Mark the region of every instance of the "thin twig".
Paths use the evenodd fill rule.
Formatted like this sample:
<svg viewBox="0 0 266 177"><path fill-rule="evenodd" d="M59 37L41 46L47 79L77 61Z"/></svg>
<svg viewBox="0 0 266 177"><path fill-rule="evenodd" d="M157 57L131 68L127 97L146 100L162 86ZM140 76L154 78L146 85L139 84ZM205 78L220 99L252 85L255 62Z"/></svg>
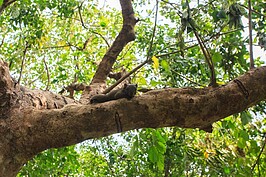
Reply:
<svg viewBox="0 0 266 177"><path fill-rule="evenodd" d="M81 3L78 7L78 12L82 26L86 29L88 29L88 26L87 28L83 20L81 12L83 3L84 3L84 1L82 2Z"/></svg>
<svg viewBox="0 0 266 177"><path fill-rule="evenodd" d="M68 47L68 48L74 46L69 44L67 45L54 46L50 46L41 48L42 50L51 49L63 48Z"/></svg>
<svg viewBox="0 0 266 177"><path fill-rule="evenodd" d="M192 80L179 73L175 71L171 71L183 78L189 81L190 81L190 82L202 87L205 87L205 85L203 85Z"/></svg>
<svg viewBox="0 0 266 177"><path fill-rule="evenodd" d="M266 15L263 14L253 9L251 9L252 12L257 14L266 18ZM248 7L242 4L239 5L243 7L245 7L243 8L250 9Z"/></svg>
<svg viewBox="0 0 266 177"><path fill-rule="evenodd" d="M46 71L47 77L47 82L46 89L44 90L48 91L49 90L50 80L50 75L48 66L46 62L45 58L44 56L43 60Z"/></svg>
<svg viewBox="0 0 266 177"><path fill-rule="evenodd" d="M28 86L30 86L35 82L42 76L40 74L39 76L26 84Z"/></svg>
<svg viewBox="0 0 266 177"><path fill-rule="evenodd" d="M204 42L207 42L214 38L216 38L220 36L228 34L241 30L242 29L236 29L234 30L222 33L220 33L220 31L215 34L214 34L209 38L204 40ZM168 53L157 55L155 56L158 58L167 56L181 52L181 50L178 50ZM197 45L199 44L194 44L190 46L184 48L183 50L186 50L191 48L199 46ZM221 30L223 29L222 27Z"/></svg>
<svg viewBox="0 0 266 177"><path fill-rule="evenodd" d="M28 42L26 42L26 46L23 52L23 57L21 65L20 73L17 84L20 85L20 83L22 76L24 66L26 58L26 55L28 47L29 47Z"/></svg>
<svg viewBox="0 0 266 177"><path fill-rule="evenodd" d="M4 43L5 37L4 35L3 38L1 42L0 47L1 48Z"/></svg>
<svg viewBox="0 0 266 177"><path fill-rule="evenodd" d="M255 166L259 164L260 157L262 153L264 150L266 143L266 132L263 136L264 140L261 150L258 156L256 161L252 167L251 172L252 173L255 167Z"/></svg>
<svg viewBox="0 0 266 177"><path fill-rule="evenodd" d="M75 71L74 79L73 83L76 83L78 80L78 75ZM79 67L79 63L77 62L76 61L75 68L77 71L80 71ZM77 61L78 60L78 56L74 56L74 60Z"/></svg>
<svg viewBox="0 0 266 177"><path fill-rule="evenodd" d="M101 34L95 31L91 31L91 32L100 36L105 42L110 49L110 45L105 37Z"/></svg>
<svg viewBox="0 0 266 177"><path fill-rule="evenodd" d="M152 51L153 43L154 39L157 26L158 11L158 0L156 0L156 8L155 17L155 21L154 25L153 30L151 41L149 46L149 50L148 51L146 60L150 60L151 56L150 55L151 49Z"/></svg>
<svg viewBox="0 0 266 177"><path fill-rule="evenodd" d="M249 40L250 56L250 69L254 68L254 63L253 52L253 48L252 33L252 15L251 4L251 0L248 0L248 5L249 15L248 13L249 21Z"/></svg>
<svg viewBox="0 0 266 177"><path fill-rule="evenodd" d="M197 31L195 26L194 25L191 20L193 19L191 19L190 10L191 10L189 4L188 0L186 0L188 16L187 19L187 21L190 25L193 30L194 34L195 35L197 39L203 54L208 65L211 72L211 84L212 86L216 86L217 85L216 80L215 72L214 67L213 60L212 62L212 57L207 47L202 39L200 35Z"/></svg>
<svg viewBox="0 0 266 177"><path fill-rule="evenodd" d="M104 89L103 94L105 94L109 92L124 80L132 74L134 73L147 63L149 62L149 60L145 60L144 62L140 64L135 68L125 75L123 76L118 80L111 86L105 90Z"/></svg>
<svg viewBox="0 0 266 177"><path fill-rule="evenodd" d="M85 24L83 20L82 13L81 13L83 2L84 4L84 0L78 7L78 12L80 19L82 27L86 28L84 29L89 29ZM100 36L105 42L110 49L110 45L103 35L95 31L91 31L91 32Z"/></svg>
<svg viewBox="0 0 266 177"><path fill-rule="evenodd" d="M134 43L132 43L128 44L128 47L126 48L124 53L122 54L121 54L120 58L124 58L127 54L132 48L134 45Z"/></svg>

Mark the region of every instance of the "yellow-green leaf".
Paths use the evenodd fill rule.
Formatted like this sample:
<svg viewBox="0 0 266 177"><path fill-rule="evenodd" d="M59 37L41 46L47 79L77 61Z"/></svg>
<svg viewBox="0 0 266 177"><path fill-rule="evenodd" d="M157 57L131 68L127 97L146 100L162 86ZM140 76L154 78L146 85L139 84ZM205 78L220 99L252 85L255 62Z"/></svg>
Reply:
<svg viewBox="0 0 266 177"><path fill-rule="evenodd" d="M158 70L159 66L159 61L157 57L153 56L152 58L153 64L154 69L157 70Z"/></svg>

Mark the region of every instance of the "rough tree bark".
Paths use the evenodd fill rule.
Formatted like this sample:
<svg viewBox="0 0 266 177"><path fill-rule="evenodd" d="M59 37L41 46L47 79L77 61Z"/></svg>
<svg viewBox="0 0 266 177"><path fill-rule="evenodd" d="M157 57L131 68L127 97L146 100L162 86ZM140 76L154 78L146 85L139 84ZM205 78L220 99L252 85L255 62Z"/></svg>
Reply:
<svg viewBox="0 0 266 177"><path fill-rule="evenodd" d="M93 105L90 104L86 105L79 104L72 100L49 92L29 90L21 91L21 89L14 88L12 80L9 75L7 65L1 61L0 64L0 106L0 176L15 176L23 164L30 160L33 156L46 149L66 146L78 143L88 139L106 136L115 133L140 128L154 128L172 126L195 128L203 128L208 126L212 123L225 117L242 111L266 98L266 67L262 67L252 70L223 86L215 88L209 87L201 89L191 88L171 88L151 91L136 97L129 101L124 99Z"/></svg>
<svg viewBox="0 0 266 177"><path fill-rule="evenodd" d="M137 96L129 101L124 99L93 105L71 99L60 95L45 91L27 89L15 84L10 75L8 65L4 61L0 60L0 176L11 177L16 176L22 165L40 152L46 149L62 147L78 143L88 139L102 137L115 133L140 128L154 128L172 126L195 128L197 127L202 128L208 127L211 123L233 114L240 112L266 98L266 67L257 68L250 71L225 85L216 88L210 87L200 89L192 88L172 88L156 90ZM134 34L133 29L137 21L134 16L131 0L121 0L122 11L124 22L123 28L116 39L124 42L114 43L105 56L96 73L92 85L96 83L103 83L109 73L116 58L126 44L134 39ZM86 89L83 99L88 97L92 90Z"/></svg>

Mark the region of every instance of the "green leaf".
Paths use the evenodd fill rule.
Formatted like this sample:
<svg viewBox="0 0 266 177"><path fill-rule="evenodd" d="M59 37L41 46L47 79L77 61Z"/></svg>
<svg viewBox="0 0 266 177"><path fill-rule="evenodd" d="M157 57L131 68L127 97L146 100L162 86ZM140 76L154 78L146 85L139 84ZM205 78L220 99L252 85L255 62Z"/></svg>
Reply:
<svg viewBox="0 0 266 177"><path fill-rule="evenodd" d="M228 167L224 167L224 171L226 174L230 174L230 168Z"/></svg>
<svg viewBox="0 0 266 177"><path fill-rule="evenodd" d="M104 28L105 27L107 26L107 23L103 21L101 21L100 24L100 26Z"/></svg>
<svg viewBox="0 0 266 177"><path fill-rule="evenodd" d="M249 123L250 121L251 123L252 118L250 114L251 113L245 112L243 112L240 114L242 125L245 125Z"/></svg>
<svg viewBox="0 0 266 177"><path fill-rule="evenodd" d="M164 170L164 157L162 154L160 157L159 155L159 160L157 161L157 165L159 170L162 171Z"/></svg>
<svg viewBox="0 0 266 177"><path fill-rule="evenodd" d="M221 62L222 58L223 58L221 54L217 52L215 52L213 56L212 57L212 58L214 62L214 63Z"/></svg>
<svg viewBox="0 0 266 177"><path fill-rule="evenodd" d="M147 82L145 78L143 77L139 78L137 81L138 85L147 85Z"/></svg>
<svg viewBox="0 0 266 177"><path fill-rule="evenodd" d="M243 149L246 145L246 141L242 138L239 138L237 144L238 147Z"/></svg>
<svg viewBox="0 0 266 177"><path fill-rule="evenodd" d="M166 60L162 60L161 63L162 68L166 70L168 73L170 70L170 68L168 62Z"/></svg>
<svg viewBox="0 0 266 177"><path fill-rule="evenodd" d="M219 21L218 15L218 11L216 10L211 14L214 20L214 22L215 22Z"/></svg>
<svg viewBox="0 0 266 177"><path fill-rule="evenodd" d="M244 130L240 130L240 132L239 132L241 139L242 137L244 141L248 141L249 139L249 134Z"/></svg>
<svg viewBox="0 0 266 177"><path fill-rule="evenodd" d="M137 134L134 139L135 139L135 140L130 150L130 156L134 156L136 153L139 146L139 142Z"/></svg>
<svg viewBox="0 0 266 177"><path fill-rule="evenodd" d="M255 140L251 140L250 143L250 150L251 148L252 152L257 153L260 151L260 147L259 147L257 142Z"/></svg>
<svg viewBox="0 0 266 177"><path fill-rule="evenodd" d="M159 141L165 144L166 142L162 135L161 136L161 132L158 130L156 130L152 133L154 133L154 135L158 141Z"/></svg>
<svg viewBox="0 0 266 177"><path fill-rule="evenodd" d="M3 0L0 0L0 7L3 3Z"/></svg>
<svg viewBox="0 0 266 177"><path fill-rule="evenodd" d="M161 142L157 142L156 145L156 147L159 153L164 154L166 151L166 144L165 144Z"/></svg>
<svg viewBox="0 0 266 177"><path fill-rule="evenodd" d="M158 160L158 150L154 147L156 146L154 146L150 147L150 149L148 151L148 158L152 163L156 163Z"/></svg>

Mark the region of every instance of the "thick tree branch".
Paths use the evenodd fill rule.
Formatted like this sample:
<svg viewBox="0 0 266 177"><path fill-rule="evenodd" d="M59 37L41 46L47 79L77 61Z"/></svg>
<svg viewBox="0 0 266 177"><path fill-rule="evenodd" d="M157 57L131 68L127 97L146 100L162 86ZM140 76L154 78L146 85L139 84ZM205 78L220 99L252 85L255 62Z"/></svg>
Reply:
<svg viewBox="0 0 266 177"><path fill-rule="evenodd" d="M135 97L131 102L125 99L93 105L70 105L58 110L44 111L33 111L34 117L41 120L51 117L55 121L59 121L66 120L75 122L74 117L80 121L78 121L79 133L75 132L74 134L82 139L95 138L112 134L117 132L117 126L114 120L116 114L118 114L122 123L123 131L125 131L137 128L151 127L158 128L156 127L174 126L194 128L199 127L204 127L220 119L244 110L249 107L261 101L266 99L266 67L263 67L250 71L225 85L217 88L209 87L201 89L191 88L173 88L150 91L145 94ZM64 128L70 130L64 130L70 133L74 126L73 123L70 125L64 125ZM80 122L86 122L86 125Z"/></svg>
<svg viewBox="0 0 266 177"><path fill-rule="evenodd" d="M123 24L122 28L120 32L111 46L104 56L97 69L89 87L83 91L80 101L83 104L88 104L91 97L93 95L100 93L102 93L106 86L106 82L105 82L117 58L117 57L123 49L127 44L128 43L134 40L135 40L135 33L134 28L137 22L137 19L135 18L131 0L120 0L120 3L122 8Z"/></svg>
<svg viewBox="0 0 266 177"><path fill-rule="evenodd" d="M0 115L0 119L6 117L7 117L7 112L3 110L6 109L10 109L14 107L19 107L24 109L28 108L41 109L56 109L63 108L65 105L70 104L78 104L74 100L57 94L53 94L52 92L39 90L31 90L19 85L14 79L12 79L9 73L9 69L8 64L0 60Z"/></svg>
<svg viewBox="0 0 266 177"><path fill-rule="evenodd" d="M105 82L106 79L111 70L113 65L116 60L117 57L122 50L125 46L126 44L135 39L135 36L134 27L137 21L134 15L134 13L132 5L131 0L120 0L120 2L122 9L123 22L123 26L120 32L111 46L107 52L104 56L96 72L92 81L92 83L101 83Z"/></svg>
<svg viewBox="0 0 266 177"><path fill-rule="evenodd" d="M9 163L16 163L21 165L38 153L48 148L61 147L81 142L87 139L102 137L122 131L126 131L139 128L145 128L149 127L153 128L173 126L188 128L202 128L207 127L216 121L233 114L240 112L257 103L266 99L266 67L261 67L250 71L225 85L216 88L210 87L201 89L191 88L171 88L151 91L139 96L137 96L130 101L124 99L93 105L81 105L71 104L59 109L39 110L31 108L26 109L20 108L16 108L11 111L9 119L5 120L1 119L0 125L7 125L1 131L1 142L5 142L0 148L1 151L5 150L3 161L0 161L0 166L4 166L3 162L10 158L21 157ZM13 154L8 150L5 148L11 148ZM3 131L7 131L9 135L7 136Z"/></svg>

